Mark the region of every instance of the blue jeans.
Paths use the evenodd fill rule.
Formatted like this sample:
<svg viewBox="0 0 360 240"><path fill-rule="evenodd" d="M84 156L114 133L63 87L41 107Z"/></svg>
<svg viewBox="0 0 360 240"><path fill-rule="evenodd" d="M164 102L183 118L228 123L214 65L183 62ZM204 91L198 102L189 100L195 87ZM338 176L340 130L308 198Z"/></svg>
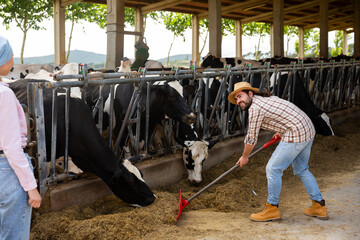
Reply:
<svg viewBox="0 0 360 240"><path fill-rule="evenodd" d="M28 194L23 189L15 173L11 167L5 155L0 153L0 239L13 240L22 240L29 239L31 218L32 207L28 202ZM28 155L26 154L26 155L30 163ZM32 168L31 162L30 164L31 168Z"/></svg>
<svg viewBox="0 0 360 240"><path fill-rule="evenodd" d="M276 148L269 161L266 167L266 173L268 184L268 203L276 206L279 202L279 196L281 191L283 171L288 168L291 163L292 165L294 174L298 176L303 183L309 195L312 200L320 201L323 199L315 179L311 172L309 171L309 167L308 163L312 145L314 138L306 142L300 143L294 143L280 142Z"/></svg>

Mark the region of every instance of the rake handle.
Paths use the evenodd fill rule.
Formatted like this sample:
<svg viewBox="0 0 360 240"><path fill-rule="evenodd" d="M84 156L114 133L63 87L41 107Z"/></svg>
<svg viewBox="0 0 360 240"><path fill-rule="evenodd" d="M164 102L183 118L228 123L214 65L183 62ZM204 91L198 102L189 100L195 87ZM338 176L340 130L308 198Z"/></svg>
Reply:
<svg viewBox="0 0 360 240"><path fill-rule="evenodd" d="M240 166L239 164L235 164L234 166L225 172L210 183L187 200L189 202L198 196L203 192L213 185L225 176L227 175L235 169ZM282 138L278 136L274 136L270 141L266 143L261 147L259 148L249 155L249 159L255 155L262 150L265 149L281 139Z"/></svg>

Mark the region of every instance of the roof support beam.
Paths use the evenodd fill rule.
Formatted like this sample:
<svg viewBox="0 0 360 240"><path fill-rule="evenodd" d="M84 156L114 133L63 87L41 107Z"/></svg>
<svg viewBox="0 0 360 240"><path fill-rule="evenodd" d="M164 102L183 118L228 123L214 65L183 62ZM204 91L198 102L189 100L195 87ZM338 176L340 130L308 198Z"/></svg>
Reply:
<svg viewBox="0 0 360 240"><path fill-rule="evenodd" d="M192 61L196 61L196 65L199 66L200 60L199 48L199 44L200 28L199 19L197 15L192 15Z"/></svg>
<svg viewBox="0 0 360 240"><path fill-rule="evenodd" d="M141 8L136 8L135 11L135 32L139 32L141 34L139 35L135 35L135 43L141 39L139 38L142 38L144 34L144 16L141 10ZM136 49L134 49L134 56L136 56Z"/></svg>
<svg viewBox="0 0 360 240"><path fill-rule="evenodd" d="M125 5L124 1L111 0L107 0L107 6L108 10L107 19L107 45L106 68L109 69L115 69L120 63L123 57L124 49L124 21Z"/></svg>
<svg viewBox="0 0 360 240"><path fill-rule="evenodd" d="M54 55L54 63L57 64L62 64L60 65L66 64L65 51L65 8L61 6L61 0L54 0L53 2L54 16L54 50L55 48Z"/></svg>
<svg viewBox="0 0 360 240"><path fill-rule="evenodd" d="M150 4L141 8L141 10L144 15L154 11L158 11L163 9L178 5L188 2L191 2L191 0L166 0L151 4Z"/></svg>
<svg viewBox="0 0 360 240"><path fill-rule="evenodd" d="M305 36L304 32L305 32L304 28L300 27L298 28L299 30L299 58L303 59L305 55L305 50L304 52L305 46L305 39L304 35Z"/></svg>
<svg viewBox="0 0 360 240"><path fill-rule="evenodd" d="M238 9L252 8L262 4L268 2L268 0L247 0L249 1L234 4L224 7L222 7L221 13L222 15L226 13L231 12ZM206 12L198 14L198 17L201 19L207 18L208 16L208 12Z"/></svg>
<svg viewBox="0 0 360 240"><path fill-rule="evenodd" d="M284 27L283 29L284 24L283 20L284 14L284 0L273 0L273 20L272 29L271 33L273 34L271 38L271 55L272 57L276 56L283 57L284 55Z"/></svg>
<svg viewBox="0 0 360 240"><path fill-rule="evenodd" d="M318 57L328 58L328 15L329 15L328 11L328 7L329 5L328 0L321 0L319 1L320 3L320 56Z"/></svg>
<svg viewBox="0 0 360 240"><path fill-rule="evenodd" d="M236 46L236 57L242 57L242 24L240 20L236 20L235 23L235 36Z"/></svg>
<svg viewBox="0 0 360 240"><path fill-rule="evenodd" d="M343 50L342 52L344 55L348 55L348 34L346 30L343 30Z"/></svg>
<svg viewBox="0 0 360 240"><path fill-rule="evenodd" d="M314 0L316 1L313 1L301 4L296 5L286 8L283 10L284 14L288 13L292 11L298 11L304 9L313 7L318 5L319 4L318 0ZM244 24L258 21L271 18L273 15L272 11L267 13L259 14L259 15L243 19L242 18L242 23ZM333 1L335 0L331 0Z"/></svg>
<svg viewBox="0 0 360 240"><path fill-rule="evenodd" d="M354 24L354 56L356 57L360 55L360 1L354 1L354 6L353 4L354 10L354 17L355 15Z"/></svg>
<svg viewBox="0 0 360 240"><path fill-rule="evenodd" d="M74 0L59 0L61 3L61 7L65 7L64 8L69 5L79 2L80 2L82 1Z"/></svg>
<svg viewBox="0 0 360 240"><path fill-rule="evenodd" d="M221 18L221 0L208 0L209 11L209 52L216 57L221 57L221 43L222 39L221 24L222 23Z"/></svg>
<svg viewBox="0 0 360 240"><path fill-rule="evenodd" d="M337 23L341 22L339 23L349 20L354 19L354 17L352 16L348 16L346 17L341 18L337 18L330 20L328 20L328 23L329 25ZM320 24L318 23L314 24L312 24L304 26L305 29L310 29L315 28L320 26ZM332 10L328 12L330 17L334 11L335 10L333 10ZM319 18L319 17L320 16L316 17ZM329 31L331 31L330 28Z"/></svg>
<svg viewBox="0 0 360 240"><path fill-rule="evenodd" d="M311 14L306 16L294 19L286 21L284 21L284 25L291 25L304 21L312 19L319 19L320 15L319 13L314 13L316 14ZM330 16L334 14L352 9L352 7L350 4L349 6L345 6L344 8L337 9L333 9L328 11L328 15ZM317 27L320 25L318 24L311 24L313 25L308 25L304 27L307 29ZM309 27L310 26L312 27Z"/></svg>
<svg viewBox="0 0 360 240"><path fill-rule="evenodd" d="M355 23L347 23L349 24L339 25L329 27L329 31L340 30L347 30L349 28L353 28L354 24ZM353 32L353 30L349 30L349 31L346 32L349 33Z"/></svg>

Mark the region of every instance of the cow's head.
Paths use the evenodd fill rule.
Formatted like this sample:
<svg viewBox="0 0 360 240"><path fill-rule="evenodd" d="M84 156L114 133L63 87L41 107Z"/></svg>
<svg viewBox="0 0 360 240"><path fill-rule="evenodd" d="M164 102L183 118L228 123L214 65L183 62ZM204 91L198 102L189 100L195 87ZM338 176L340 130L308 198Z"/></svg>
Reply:
<svg viewBox="0 0 360 240"><path fill-rule="evenodd" d="M141 172L133 165L126 158L119 166L115 171L111 179L109 184L114 194L125 202L132 205L137 206L145 206L149 205L155 201L155 196L151 190L143 180Z"/></svg>
<svg viewBox="0 0 360 240"><path fill-rule="evenodd" d="M201 67L205 68L211 66L213 61L215 60L215 56L213 56L210 52L205 56L203 58L203 62L201 63Z"/></svg>
<svg viewBox="0 0 360 240"><path fill-rule="evenodd" d="M156 106L160 111L160 109L169 117L180 122L187 124L193 124L196 120L196 116L191 110L182 94L183 91L181 86L178 81L173 81L169 82L161 82L156 85L154 84L155 91L151 91L156 93L156 98L151 99L156 99L156 103L151 103L151 106Z"/></svg>
<svg viewBox="0 0 360 240"><path fill-rule="evenodd" d="M183 161L188 173L188 180L193 184L199 184L202 180L202 171L203 163L208 157L208 150L212 148L216 142L217 141L213 141L209 142L204 140L192 141L186 141L185 139L184 143L183 154Z"/></svg>

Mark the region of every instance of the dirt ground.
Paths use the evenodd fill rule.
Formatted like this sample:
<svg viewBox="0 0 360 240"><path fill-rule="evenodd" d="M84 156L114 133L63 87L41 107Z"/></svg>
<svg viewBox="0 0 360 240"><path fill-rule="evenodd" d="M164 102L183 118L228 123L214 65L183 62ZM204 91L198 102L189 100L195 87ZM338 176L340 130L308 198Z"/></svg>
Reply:
<svg viewBox="0 0 360 240"><path fill-rule="evenodd" d="M284 172L282 192L280 198L280 209L282 216L282 222L255 223L249 220L250 214L260 211L266 202L267 192L265 169L266 163L274 149L274 146L259 153L242 169L237 169L192 201L183 211L179 220L175 220L178 213L178 192L181 187L183 194L183 198L187 199L235 164L241 154L235 154L221 164L203 173L203 182L199 187L189 186L186 177L173 186L153 190L158 199L151 206L140 208L132 208L113 196L109 196L96 202L91 205L82 207L74 206L65 209L59 212L39 215L34 214L31 232L32 239L202 239L206 240L229 239L360 239L360 125L358 119L354 118L334 127L336 136L316 136L313 146L309 164L310 170L314 175L325 200L330 218L327 222L303 215L303 210L312 204L300 180L293 175L291 167Z"/></svg>

